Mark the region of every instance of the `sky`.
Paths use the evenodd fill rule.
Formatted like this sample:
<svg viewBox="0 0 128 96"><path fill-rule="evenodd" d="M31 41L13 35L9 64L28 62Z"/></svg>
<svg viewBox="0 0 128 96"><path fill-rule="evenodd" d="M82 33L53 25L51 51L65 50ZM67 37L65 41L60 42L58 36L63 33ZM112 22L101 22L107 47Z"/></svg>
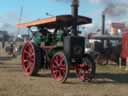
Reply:
<svg viewBox="0 0 128 96"><path fill-rule="evenodd" d="M20 11L22 7L23 9L22 17L20 22L23 22L35 20L40 18L44 18L49 17L45 14L48 13L53 16L57 15L66 14L71 14L71 0L0 0L0 27L3 27L3 24L10 24L7 26L12 26L14 27L18 22L19 24ZM102 13L109 4L112 3L113 5L113 2L116 3L126 4L128 1L126 0L79 0L79 15L81 15L89 17L93 19L93 23L96 25L101 26L101 15ZM124 21L124 20L128 21L127 14L124 15L126 16L120 16L123 18L117 18L116 16L116 19L110 16L107 17L107 21L111 20L115 20ZM111 12L110 9L109 12ZM122 9L122 6L121 7ZM122 13L122 10L121 11Z"/></svg>
<svg viewBox="0 0 128 96"><path fill-rule="evenodd" d="M10 23L15 19L14 17L16 17L17 20L20 14L21 6L23 7L23 14L22 21L26 21L33 20L35 19L49 17L46 14L47 12L52 15L69 14L71 14L71 2L67 0L65 0L69 2L56 2L60 0L1 0L0 7L0 18L1 16L0 20L3 21L2 19L9 19L8 23L9 21ZM79 14L82 15L91 17L95 19L95 17L99 17L95 15L99 15L96 13L100 13L100 10L101 12L103 6L99 4L90 3L88 0L80 0L79 9Z"/></svg>

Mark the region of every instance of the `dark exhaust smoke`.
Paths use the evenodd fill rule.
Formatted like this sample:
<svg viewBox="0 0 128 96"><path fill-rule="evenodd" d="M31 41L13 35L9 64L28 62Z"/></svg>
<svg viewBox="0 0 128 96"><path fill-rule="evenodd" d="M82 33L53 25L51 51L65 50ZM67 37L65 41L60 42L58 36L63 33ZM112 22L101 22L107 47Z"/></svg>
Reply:
<svg viewBox="0 0 128 96"><path fill-rule="evenodd" d="M120 17L126 15L127 15L128 11L128 4L111 4L107 5L107 6L104 11L104 15L105 14L112 17Z"/></svg>

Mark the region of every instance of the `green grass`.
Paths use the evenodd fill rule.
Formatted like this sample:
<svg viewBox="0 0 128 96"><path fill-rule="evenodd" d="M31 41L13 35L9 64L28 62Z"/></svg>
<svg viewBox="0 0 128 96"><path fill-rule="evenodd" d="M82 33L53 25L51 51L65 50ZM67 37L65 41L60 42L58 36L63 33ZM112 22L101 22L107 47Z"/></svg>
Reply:
<svg viewBox="0 0 128 96"><path fill-rule="evenodd" d="M121 69L118 65L114 64L113 65L109 64L105 65L101 65L97 64L96 66L97 72L105 72L118 73L128 73L128 71L124 70L126 69L126 66L122 66Z"/></svg>

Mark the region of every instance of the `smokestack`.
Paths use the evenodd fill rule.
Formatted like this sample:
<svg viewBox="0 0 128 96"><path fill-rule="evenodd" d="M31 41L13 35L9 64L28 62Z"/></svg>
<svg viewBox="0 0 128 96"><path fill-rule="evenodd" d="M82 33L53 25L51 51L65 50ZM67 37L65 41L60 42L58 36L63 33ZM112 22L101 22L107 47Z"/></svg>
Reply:
<svg viewBox="0 0 128 96"><path fill-rule="evenodd" d="M103 12L102 15L102 30L101 34L104 35L105 33L105 12ZM104 49L104 40L102 40L102 46Z"/></svg>
<svg viewBox="0 0 128 96"><path fill-rule="evenodd" d="M103 11L102 16L102 34L105 34L105 13Z"/></svg>
<svg viewBox="0 0 128 96"><path fill-rule="evenodd" d="M77 21L78 17L77 19L78 15L78 12L79 0L72 0L72 6L71 4L72 9L72 13L73 21L73 35L76 36L77 36Z"/></svg>

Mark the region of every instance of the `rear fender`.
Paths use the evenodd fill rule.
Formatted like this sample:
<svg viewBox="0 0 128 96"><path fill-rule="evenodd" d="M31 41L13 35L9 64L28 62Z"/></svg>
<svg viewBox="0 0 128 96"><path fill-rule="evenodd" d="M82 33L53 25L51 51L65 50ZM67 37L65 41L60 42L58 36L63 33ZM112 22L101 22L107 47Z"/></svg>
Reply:
<svg viewBox="0 0 128 96"><path fill-rule="evenodd" d="M50 53L49 54L50 57L54 56L54 54L60 51L62 52L63 48L62 47L58 47L53 49L52 49Z"/></svg>

